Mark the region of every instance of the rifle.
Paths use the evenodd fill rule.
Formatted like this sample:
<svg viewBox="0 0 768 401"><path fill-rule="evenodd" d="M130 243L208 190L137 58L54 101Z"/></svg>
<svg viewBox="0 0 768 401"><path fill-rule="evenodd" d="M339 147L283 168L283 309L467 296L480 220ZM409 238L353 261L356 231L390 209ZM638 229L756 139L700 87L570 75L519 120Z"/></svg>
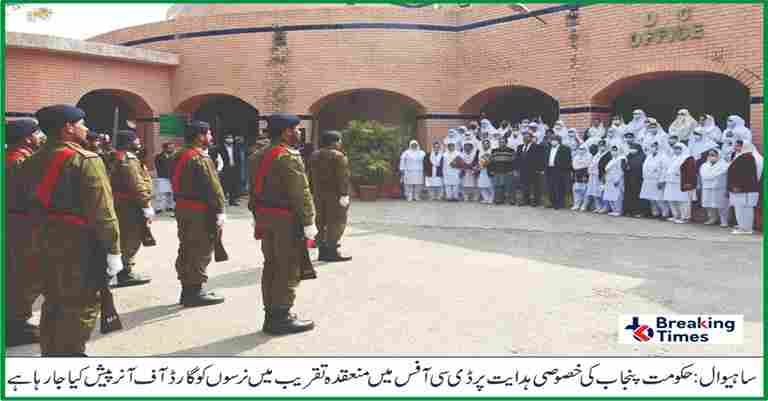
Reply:
<svg viewBox="0 0 768 401"><path fill-rule="evenodd" d="M143 246L148 247L156 246L157 244L155 239L151 230L151 222L149 218L144 217L143 212L139 209L140 218L142 222L142 238L141 242Z"/></svg>
<svg viewBox="0 0 768 401"><path fill-rule="evenodd" d="M304 236L304 232L303 227L298 218L296 218L296 227L297 239L303 246L299 247L300 257L300 269L301 273L300 278L302 280L317 279L317 273L312 263L309 253L309 248L316 248L316 244L314 239L306 239Z"/></svg>
<svg viewBox="0 0 768 401"><path fill-rule="evenodd" d="M100 292L101 303L100 307L101 313L100 330L103 335L114 331L121 330L123 326L116 308L113 295L109 287L110 278L106 275L106 263L107 253L98 239L88 241L92 244L90 257L87 274L87 286Z"/></svg>
<svg viewBox="0 0 768 401"><path fill-rule="evenodd" d="M209 214L209 233L210 237L214 244L214 262L221 262L229 260L229 257L227 252L223 245L222 239L223 237L223 228L218 227L215 214Z"/></svg>

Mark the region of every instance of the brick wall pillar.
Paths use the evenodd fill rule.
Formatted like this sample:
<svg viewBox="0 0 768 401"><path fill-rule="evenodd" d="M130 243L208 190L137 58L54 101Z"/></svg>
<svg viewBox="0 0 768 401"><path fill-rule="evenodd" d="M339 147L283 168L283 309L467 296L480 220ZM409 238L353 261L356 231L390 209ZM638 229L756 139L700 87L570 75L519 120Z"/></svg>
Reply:
<svg viewBox="0 0 768 401"><path fill-rule="evenodd" d="M752 132L753 136L753 141L759 150L761 154L764 154L763 149L764 149L763 144L764 131L763 122L763 104L752 104L750 107L750 128Z"/></svg>

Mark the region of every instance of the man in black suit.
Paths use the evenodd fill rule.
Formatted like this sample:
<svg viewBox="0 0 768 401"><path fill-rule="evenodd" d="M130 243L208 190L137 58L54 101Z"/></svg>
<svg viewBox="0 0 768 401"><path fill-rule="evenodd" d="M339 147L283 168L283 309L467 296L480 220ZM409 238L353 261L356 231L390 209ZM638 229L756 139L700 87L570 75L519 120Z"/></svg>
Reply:
<svg viewBox="0 0 768 401"><path fill-rule="evenodd" d="M542 147L535 143L535 139L532 132L529 131L523 138L524 143L518 146L517 151L519 156L520 178L520 184L522 189L523 195L521 206L530 205L536 207L540 201L541 195L540 177L543 173L544 168ZM532 191L534 198L530 199Z"/></svg>
<svg viewBox="0 0 768 401"><path fill-rule="evenodd" d="M218 154L222 157L223 167L221 174L222 180L222 186L231 206L237 206L240 193L240 185L241 179L240 174L241 170L240 167L243 162L241 153L239 148L234 142L233 134L229 133L224 136L224 142L218 150Z"/></svg>
<svg viewBox="0 0 768 401"><path fill-rule="evenodd" d="M551 139L546 151L545 169L547 186L552 208L557 209L565 208L565 196L567 189L572 168L571 157L571 152L569 148L561 143L562 139L559 135L555 135Z"/></svg>

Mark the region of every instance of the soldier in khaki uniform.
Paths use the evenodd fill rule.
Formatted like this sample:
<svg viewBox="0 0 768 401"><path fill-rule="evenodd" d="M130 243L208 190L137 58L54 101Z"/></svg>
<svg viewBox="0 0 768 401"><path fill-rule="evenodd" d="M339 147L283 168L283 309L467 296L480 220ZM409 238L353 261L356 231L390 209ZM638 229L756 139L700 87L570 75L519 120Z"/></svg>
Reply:
<svg viewBox="0 0 768 401"><path fill-rule="evenodd" d="M35 120L27 118L8 122L6 126L6 139L9 146L6 155L6 170L7 232L11 234L6 237L7 264L6 273L6 302L7 306L6 329L6 345L11 346L36 343L39 341L39 328L28 321L31 317L33 303L42 292L42 283L38 261L37 237L35 228L28 210L27 203L18 181L21 167L40 147L43 136Z"/></svg>
<svg viewBox="0 0 768 401"><path fill-rule="evenodd" d="M341 134L336 131L327 131L321 137L321 149L312 154L310 165L312 173L312 190L317 211L317 224L318 234L316 238L318 243L320 261L337 262L350 261L352 257L343 257L338 253L339 242L346 228L347 213L350 202L349 192L350 184L350 172L347 158L341 151Z"/></svg>
<svg viewBox="0 0 768 401"><path fill-rule="evenodd" d="M99 310L99 290L105 283L105 277L113 276L122 270L118 221L114 208L111 186L103 163L97 154L84 149L88 128L84 125L84 112L72 106L59 105L43 108L36 113L40 126L52 139L25 163L20 174L26 183L22 189L27 194L32 214L40 217L39 246L44 298L40 327L42 356L85 356L85 345L97 321Z"/></svg>
<svg viewBox="0 0 768 401"><path fill-rule="evenodd" d="M140 249L145 230L144 226L150 223L155 214L150 204L152 195L152 181L146 167L136 154L141 148L140 140L133 130L122 130L117 133L116 149L113 163L110 167L110 175L114 198L115 207L119 220L122 256L124 269L118 274L116 287L123 287L147 284L152 280L134 273L135 257Z"/></svg>
<svg viewBox="0 0 768 401"><path fill-rule="evenodd" d="M301 279L302 255L306 252L304 240L316 237L317 231L314 225L314 207L301 156L293 147L298 141L300 119L294 115L275 112L268 120L271 145L249 157L249 175L252 179L249 200L249 208L254 215L254 224L263 228L262 251L265 259L262 277L262 294L265 311L264 332L271 334L289 334L314 329L314 322L298 320L290 311L294 304L297 287Z"/></svg>
<svg viewBox="0 0 768 401"><path fill-rule="evenodd" d="M176 202L176 217L178 229L179 249L175 265L178 277L182 287L180 302L184 307L193 307L223 303L225 298L203 291L202 286L207 280L207 267L211 261L214 248L214 240L217 230L221 230L226 219L225 208L225 196L214 165L208 154L206 148L212 143L212 136L209 124L201 121L193 121L188 124L185 134L185 145L176 153L171 176L174 195Z"/></svg>

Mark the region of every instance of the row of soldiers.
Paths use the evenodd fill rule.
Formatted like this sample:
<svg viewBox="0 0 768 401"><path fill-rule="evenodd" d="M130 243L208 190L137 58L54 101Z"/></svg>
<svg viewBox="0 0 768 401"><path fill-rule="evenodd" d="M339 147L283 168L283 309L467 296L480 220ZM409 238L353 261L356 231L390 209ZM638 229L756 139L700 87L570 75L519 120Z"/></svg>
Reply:
<svg viewBox="0 0 768 401"><path fill-rule="evenodd" d="M142 244L151 245L149 229L155 214L150 204L152 181L140 156L141 142L132 129L117 132L115 152L102 159L98 153L87 150L89 129L85 126L85 112L70 105L54 105L39 110L33 119L12 120L6 124L7 142L8 262L6 288L8 311L6 326L8 346L40 342L42 356L85 356L85 346L96 323L103 300L111 296L109 282L118 287L146 284L151 280L134 272L135 258ZM261 283L265 316L263 332L277 335L312 330L315 322L299 319L291 312L300 280L317 278L306 246L317 240L321 261L348 261L338 253L339 241L344 232L349 201L349 167L341 148L341 136L336 132L325 133L320 140L323 148L312 155L313 181L311 191L302 159L297 149L300 119L293 114L275 113L268 119L268 137L256 137L250 146L249 167L252 180L248 206L254 217L254 238L261 240L264 263ZM225 298L203 289L214 250L220 244L226 217L224 192L207 149L213 139L209 123L190 120L185 129L185 145L173 155L172 184L176 207L179 247L175 267L181 286L180 304L188 308L223 303ZM34 301L41 294L44 298L39 328L29 322ZM41 147L42 131L51 139Z"/></svg>

